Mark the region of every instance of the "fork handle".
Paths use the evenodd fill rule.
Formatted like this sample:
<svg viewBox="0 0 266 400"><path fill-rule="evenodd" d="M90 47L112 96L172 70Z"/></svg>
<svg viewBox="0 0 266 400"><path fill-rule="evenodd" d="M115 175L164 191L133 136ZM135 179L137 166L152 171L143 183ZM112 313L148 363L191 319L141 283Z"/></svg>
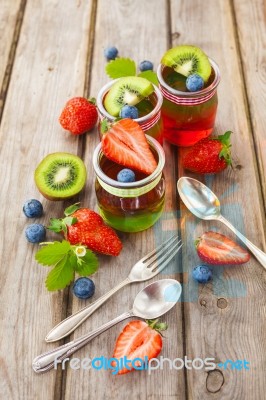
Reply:
<svg viewBox="0 0 266 400"><path fill-rule="evenodd" d="M57 369L57 365L67 358L75 352L84 346L91 340L97 336L111 327L124 320L134 315L133 311L129 311L122 314L116 318L110 321L96 329L68 343L51 350L36 357L33 361L32 366L33 370L37 373L42 373L54 368Z"/></svg>
<svg viewBox="0 0 266 400"><path fill-rule="evenodd" d="M68 317L62 321L51 330L47 335L45 339L46 342L53 342L61 339L67 336L71 333L80 325L96 310L113 295L123 287L132 282L128 277L120 283L118 285L102 296L97 300Z"/></svg>

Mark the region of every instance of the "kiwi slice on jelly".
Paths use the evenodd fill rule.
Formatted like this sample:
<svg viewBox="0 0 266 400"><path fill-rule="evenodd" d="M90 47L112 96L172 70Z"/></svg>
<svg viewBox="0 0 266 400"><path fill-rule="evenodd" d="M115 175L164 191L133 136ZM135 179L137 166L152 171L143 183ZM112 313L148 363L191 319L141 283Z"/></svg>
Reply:
<svg viewBox="0 0 266 400"><path fill-rule="evenodd" d="M126 105L131 105L133 106L137 104L146 97L153 93L154 88L151 82L144 78L140 77L136 77L125 77L118 80L111 88L107 94L104 100L104 106L108 113L113 116L118 117L121 108Z"/></svg>
<svg viewBox="0 0 266 400"><path fill-rule="evenodd" d="M79 193L85 185L86 179L86 168L83 162L79 157L69 153L58 152L47 155L36 168L34 178L38 189L42 194L45 197L50 200L61 200L70 198Z"/></svg>
<svg viewBox="0 0 266 400"><path fill-rule="evenodd" d="M182 45L171 49L166 52L163 57L161 63L166 66L173 68L176 72L183 75L187 77L188 76L196 73L202 77L205 83L207 82L210 76L211 72L211 65L209 60L206 54L200 49L194 46L190 45Z"/></svg>

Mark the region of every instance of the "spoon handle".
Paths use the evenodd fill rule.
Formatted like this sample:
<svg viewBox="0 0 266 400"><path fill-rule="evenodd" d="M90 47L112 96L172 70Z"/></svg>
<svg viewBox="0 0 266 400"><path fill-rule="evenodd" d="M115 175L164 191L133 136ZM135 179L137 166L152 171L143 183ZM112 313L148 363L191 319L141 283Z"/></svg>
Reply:
<svg viewBox="0 0 266 400"><path fill-rule="evenodd" d="M266 269L266 253L265 253L257 247L251 242L243 235L226 219L222 216L219 216L218 220L225 224L228 228L232 230L236 235L246 246L253 254L264 268Z"/></svg>
<svg viewBox="0 0 266 400"><path fill-rule="evenodd" d="M120 289L131 282L130 278L126 278L114 288L102 296L94 302L85 307L73 314L68 317L55 326L47 335L45 339L46 342L53 342L61 339L67 336L72 332L79 326L95 311L105 302Z"/></svg>
<svg viewBox="0 0 266 400"><path fill-rule="evenodd" d="M57 365L67 358L79 349L88 343L92 339L116 324L132 316L134 312L131 311L124 313L112 320L98 328L64 345L58 347L48 352L42 354L38 356L34 359L32 364L33 370L37 373L42 373L47 371L53 368L57 370Z"/></svg>

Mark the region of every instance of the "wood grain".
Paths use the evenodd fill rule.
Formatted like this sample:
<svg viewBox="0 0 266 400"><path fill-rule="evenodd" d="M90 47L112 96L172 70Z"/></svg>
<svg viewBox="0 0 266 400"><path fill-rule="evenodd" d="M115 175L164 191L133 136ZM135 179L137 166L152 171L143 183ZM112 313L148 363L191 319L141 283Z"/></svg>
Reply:
<svg viewBox="0 0 266 400"><path fill-rule="evenodd" d="M161 56L166 51L168 36L166 2L155 0L151 8L150 1L115 1L110 8L108 0L102 0L98 2L90 86L90 95L95 96L101 87L109 80L105 73L104 69L106 62L103 56L103 49L112 44L118 47L120 57L131 57L138 63L144 59L149 59L157 65ZM183 398L184 394L184 378L183 371L154 371L150 376L146 373L134 373L119 377L113 376L110 371L81 370L75 371L68 369L67 373L65 399L86 399L86 393L94 394L99 400L108 399L120 399L126 397L131 398L134 391L134 398L142 399L175 398L179 395ZM172 149L166 146L167 156L166 172L167 176L167 200L166 213L156 226L143 233L135 234L121 234L123 245L123 250L120 256L116 259L109 257L101 258L101 265L94 279L97 287L96 297L100 296L126 277L134 263L150 251L165 238L177 230L177 222L173 215L176 200L172 177L175 171L173 153ZM74 333L75 338L111 319L128 309L131 305L136 293L148 283L134 284L123 289L111 299L94 314ZM172 357L174 351L175 356L183 357L181 308L179 304L175 310L164 318L169 324L169 329L166 335L162 355L166 357ZM125 321L94 340L88 345L77 353L77 357L112 357L115 341L122 328L127 322ZM89 169L89 184L90 190L86 191L83 203L97 210L94 189L94 175L91 164L93 150L99 141L97 134L92 134L86 136L86 144L84 158ZM169 270L153 280L167 276L179 277L176 259L169 266ZM73 312L81 308L81 302L73 299ZM76 385L78 380L83 385ZM153 40L156 36L156 46Z"/></svg>
<svg viewBox="0 0 266 400"><path fill-rule="evenodd" d="M233 1L235 18L237 25L237 37L241 52L241 57L243 73L245 80L245 89L247 93L247 104L251 119L250 128L253 132L256 157L259 167L265 207L266 207L266 122L265 120L266 96L265 90L266 86L266 58L265 54L266 40L266 15L265 2L258 0L247 2L237 0Z"/></svg>
<svg viewBox="0 0 266 400"><path fill-rule="evenodd" d="M31 198L40 198L44 204L45 216L37 222L47 224L49 217L61 215L65 204L44 201L35 187L33 179L34 170L42 158L49 153L59 151L78 152L78 139L63 131L58 122L58 117L66 100L74 95L82 95L86 72L86 62L90 11L91 3L85 1L78 7L75 2L70 2L67 8L62 2L54 0L39 2L28 0L26 9L2 120L0 136L1 176L1 203L6 205L4 211L1 207L1 224L3 228L1 236L1 304L0 325L4 332L1 336L1 397L12 400L23 399L32 400L60 398L61 384L61 372L39 376L34 373L31 367L32 360L35 356L51 347L44 343L45 334L52 326L66 316L67 292L48 293L44 285L45 277L48 270L38 265L34 259L34 255L38 247L27 243L24 234L25 225L35 221L26 219L22 212L22 206L25 200Z"/></svg>
<svg viewBox="0 0 266 400"><path fill-rule="evenodd" d="M25 8L26 0L15 0L11 1L7 0L1 0L0 9L0 53L1 57L0 68L0 121L7 91L9 82L16 49L21 27L23 17Z"/></svg>
<svg viewBox="0 0 266 400"><path fill-rule="evenodd" d="M209 229L219 230L232 237L230 232L217 223L208 223L197 220L181 204L182 228L182 236L185 243L183 254L183 271L188 283L184 287L185 311L186 355L191 358L215 357L217 363L232 359L247 359L250 363L250 371L224 370L218 367L215 371L207 373L203 370L187 371L188 399L264 399L265 381L262 373L265 363L265 275L261 266L252 258L248 265L233 267L214 267L214 278L213 283L198 286L191 278L191 270L199 261L193 245L193 239ZM265 222L255 159L253 139L249 127L247 109L245 103L245 95L233 17L230 1L206 1L203 8L201 1L189 0L181 2L172 1L172 34L174 44L189 43L199 46L219 64L221 72L221 83L218 91L219 103L215 134L221 134L227 130L232 130L233 156L236 167L214 177L194 177L202 180L221 198L223 214L252 241L260 247L265 249L265 233L263 229ZM182 168L182 151L179 151L179 176L187 174Z"/></svg>
<svg viewBox="0 0 266 400"><path fill-rule="evenodd" d="M172 358L214 357L217 364L228 359L247 359L250 363L250 371L225 370L217 366L215 371L170 371L167 367L162 371L134 373L115 378L110 371L60 369L40 376L34 374L31 367L32 358L56 345L44 344L45 334L59 321L84 306L84 302L74 299L69 291L49 294L43 285L48 270L36 264L34 257L37 247L26 243L24 229L29 222L22 213L22 205L27 198L41 198L45 209L45 216L36 222L47 224L49 217L61 216L66 204L44 201L33 184L33 172L40 160L50 152L68 151L81 156L86 163L88 174L86 189L79 198L84 205L97 210L94 188L94 174L91 161L94 148L99 141L97 130L77 139L63 131L58 123L58 116L66 100L76 95L96 96L98 91L108 80L104 71L103 49L109 45L118 46L120 57L133 57L137 63L148 58L157 65L162 55L170 45L169 34L173 45L189 43L202 47L220 66L222 79L219 89L219 106L215 133L220 134L229 129L233 130L233 155L235 168L214 177L197 177L207 184L221 198L223 214L254 243L265 250L265 217L261 192L262 186L265 201L265 124L263 120L265 79L264 72L265 12L261 1L246 2L239 0L206 0L203 8L201 0L116 0L111 3L105 0L61 2L57 0L38 1L32 0L2 0L0 10L0 83L2 87L0 109L5 101L0 130L1 202L1 217L2 225L1 238L0 323L2 331L0 343L0 397L10 400L52 400L119 399L126 398L157 400L199 400L262 400L265 396L265 287L265 273L254 258L245 266L231 267L215 267L213 283L198 286L191 278L191 270L199 261L193 246L193 239L209 229L216 229L232 237L230 232L217 223L205 223L194 218L179 201L176 192L176 179L186 173L182 168L183 152L165 143L167 192L165 213L153 229L137 234L120 234L124 247L118 258L100 256L100 269L95 275L96 299L126 277L133 264L169 236L181 229L184 244L182 255L173 260L165 272L153 280L171 276L183 282L183 302L163 318L169 325L161 355ZM148 283L142 283L123 288L73 334L75 338L113 318L130 307L137 292ZM115 340L126 321L98 337L73 357L87 357L112 356Z"/></svg>

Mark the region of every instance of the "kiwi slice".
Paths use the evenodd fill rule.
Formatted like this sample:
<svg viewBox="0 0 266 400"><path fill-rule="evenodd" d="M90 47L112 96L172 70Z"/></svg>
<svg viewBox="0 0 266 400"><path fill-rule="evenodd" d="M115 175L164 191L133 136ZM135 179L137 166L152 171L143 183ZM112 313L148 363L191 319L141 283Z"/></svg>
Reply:
<svg viewBox="0 0 266 400"><path fill-rule="evenodd" d="M34 178L38 189L42 194L45 197L50 200L61 200L70 198L79 193L85 185L86 179L86 168L83 162L79 157L69 153L58 152L47 155L36 168Z"/></svg>
<svg viewBox="0 0 266 400"><path fill-rule="evenodd" d="M144 78L140 77L136 77L125 77L120 79L112 86L110 90L107 94L104 100L104 106L108 113L115 117L119 116L120 109L125 105L135 105L137 104L146 97L153 93L154 88L151 82Z"/></svg>
<svg viewBox="0 0 266 400"><path fill-rule="evenodd" d="M182 45L171 49L166 52L162 58L161 63L166 66L173 68L177 72L187 77L188 76L196 73L200 75L203 79L206 84L210 76L211 72L211 65L207 56L202 50L194 46L190 45Z"/></svg>

